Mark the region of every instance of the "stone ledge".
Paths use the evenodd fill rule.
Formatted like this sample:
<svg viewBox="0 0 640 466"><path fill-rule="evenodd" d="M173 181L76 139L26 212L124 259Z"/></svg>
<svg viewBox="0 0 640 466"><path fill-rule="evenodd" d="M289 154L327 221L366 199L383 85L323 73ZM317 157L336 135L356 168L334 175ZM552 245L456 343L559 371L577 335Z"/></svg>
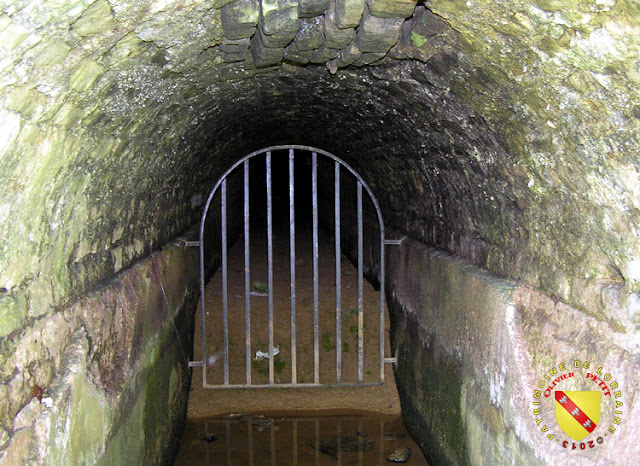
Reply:
<svg viewBox="0 0 640 466"><path fill-rule="evenodd" d="M389 252L388 285L392 318L392 347L399 353L396 375L403 405L412 407L405 419L413 435L422 440L434 462L471 463L493 463L496 458L517 458L530 464L575 464L575 458L559 455L556 449L549 449L549 441L536 425L532 411L533 394L540 377L562 361L570 365L574 359L587 360L613 371L624 395L624 420L640 415L640 404L631 398L640 388L635 372L640 362L640 347L637 336L617 333L605 323L534 290L496 277L454 256L406 239L402 246ZM591 460L604 462L614 447L616 453L631 454L635 448L634 431L629 423L616 430L615 442L610 447L588 452Z"/></svg>
<svg viewBox="0 0 640 466"><path fill-rule="evenodd" d="M193 315L198 295L198 248L185 248L170 243L154 254L119 274L107 284L60 312L40 319L29 333L22 338L11 362L19 373L2 393L2 399L11 403L2 405L2 418L10 421L0 426L5 433L0 440L0 464L93 464L102 461L112 464L138 463L157 464L175 447L176 432L185 413L190 374L187 362L192 349ZM35 385L42 387L44 397L50 397L52 405L49 409L30 396ZM153 442L145 442L145 437L154 438Z"/></svg>

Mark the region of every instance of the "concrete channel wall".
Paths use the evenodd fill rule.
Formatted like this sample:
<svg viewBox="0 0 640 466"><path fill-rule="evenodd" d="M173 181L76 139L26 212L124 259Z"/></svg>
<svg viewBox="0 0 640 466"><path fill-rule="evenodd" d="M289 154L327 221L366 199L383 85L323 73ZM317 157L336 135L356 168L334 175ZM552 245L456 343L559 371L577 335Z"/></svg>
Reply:
<svg viewBox="0 0 640 466"><path fill-rule="evenodd" d="M632 420L640 410L632 397L640 385L633 367L638 367L637 341L623 333L617 333L597 316L590 316L539 292L496 277L449 254L408 239L387 252L387 289L392 321L391 342L398 359L396 377L402 403L403 417L408 428L433 464L596 464L607 460L615 450L623 463L636 451ZM551 381L564 374L583 380L577 386L561 385L557 388L599 391L605 378L610 395L602 388L602 404L598 430L584 441L584 449L558 427L552 405L545 393ZM597 374L602 367L599 385L589 375ZM553 368L559 373L549 377Z"/></svg>

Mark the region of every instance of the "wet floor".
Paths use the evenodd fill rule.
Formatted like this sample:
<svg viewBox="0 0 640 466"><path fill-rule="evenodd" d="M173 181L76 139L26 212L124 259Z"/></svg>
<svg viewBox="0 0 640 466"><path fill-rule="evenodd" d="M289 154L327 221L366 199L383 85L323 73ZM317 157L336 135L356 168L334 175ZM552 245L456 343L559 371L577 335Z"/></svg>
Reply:
<svg viewBox="0 0 640 466"><path fill-rule="evenodd" d="M235 414L216 418L197 420L188 420L175 466L210 465L373 465L393 464L387 458L395 452L410 450L409 460L403 464L416 465L428 465L417 445L408 434L399 415L391 415L356 411L344 412L296 412L289 416L286 412L265 412L259 415Z"/></svg>

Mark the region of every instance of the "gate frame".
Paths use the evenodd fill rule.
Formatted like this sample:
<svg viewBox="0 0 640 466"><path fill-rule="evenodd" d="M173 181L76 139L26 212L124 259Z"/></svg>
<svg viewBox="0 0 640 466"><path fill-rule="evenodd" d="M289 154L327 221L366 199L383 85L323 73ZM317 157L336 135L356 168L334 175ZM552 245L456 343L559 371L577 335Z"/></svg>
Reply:
<svg viewBox="0 0 640 466"><path fill-rule="evenodd" d="M202 353L200 361L189 361L189 367L202 367L203 388L268 388L366 386L383 385L385 378L383 365L396 362L396 357L384 357L385 327L385 245L400 245L405 237L398 240L385 239L384 223L381 210L374 194L366 182L347 162L324 150L304 145L277 145L257 150L241 158L225 171L215 184L208 197L201 217L199 241L188 241L186 246L199 246L200 258L201 317L201 339ZM313 255L314 287L314 383L298 383L296 374L295 285L295 233L293 161L296 150L311 152L312 160ZM274 383L273 311L273 288L271 162L271 152L289 150L290 256L292 280L291 293L292 383ZM250 292L249 241L249 160L261 154L266 154L267 224L269 324L269 384L251 384L251 357L249 296L256 293ZM336 264L336 357L337 383L319 383L318 299L318 218L317 180L317 153L334 160L335 172L335 182L334 195L335 199L334 220ZM246 368L247 384L230 384L228 367L227 270L227 205L226 178L241 165L244 169L244 232L245 270ZM342 353L341 342L341 287L339 278L341 269L340 226L340 167L344 167L357 180L358 266L358 350L359 382L342 383L341 362ZM206 378L207 366L205 320L205 288L204 229L210 205L219 188L221 188L221 234L223 321L223 349L224 381L222 385L208 384ZM376 211L380 232L380 342L380 382L363 382L363 232L362 187L366 191Z"/></svg>

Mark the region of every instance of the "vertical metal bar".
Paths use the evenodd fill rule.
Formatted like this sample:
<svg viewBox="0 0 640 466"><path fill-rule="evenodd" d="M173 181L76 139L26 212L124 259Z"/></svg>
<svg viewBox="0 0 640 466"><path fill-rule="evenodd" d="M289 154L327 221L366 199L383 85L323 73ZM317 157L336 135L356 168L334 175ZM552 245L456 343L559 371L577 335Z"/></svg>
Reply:
<svg viewBox="0 0 640 466"><path fill-rule="evenodd" d="M297 439L298 441L297 428L297 421L293 419L292 424L292 429L293 451L293 466L297 466L298 464L298 446Z"/></svg>
<svg viewBox="0 0 640 466"><path fill-rule="evenodd" d="M363 352L363 328L364 324L363 313L364 302L363 297L363 223L362 200L362 184L358 179L357 186L357 230L358 238L357 242L358 268L357 272L358 282L358 372L359 382L363 381L364 374L363 361L364 363Z"/></svg>
<svg viewBox="0 0 640 466"><path fill-rule="evenodd" d="M205 304L205 283L204 260L204 241L201 233L200 244L200 278L201 294L200 298L201 304L201 347L202 353L201 358L202 382L203 386L207 386L207 367L206 344L205 317L206 313Z"/></svg>
<svg viewBox="0 0 640 466"><path fill-rule="evenodd" d="M232 462L231 449L232 451L231 442L231 430L229 421L225 421L225 440L226 458L226 462L228 466L232 466Z"/></svg>
<svg viewBox="0 0 640 466"><path fill-rule="evenodd" d="M312 151L312 204L313 226L313 301L314 323L314 383L319 384L319 292L318 259L318 210L317 187L317 153Z"/></svg>
<svg viewBox="0 0 640 466"><path fill-rule="evenodd" d="M380 304L380 362L380 382L384 384L385 376L385 363L384 359L385 353L385 291L385 255L384 232L383 226L381 225L381 229L380 236L381 234L380 247L380 290L379 294Z"/></svg>
<svg viewBox="0 0 640 466"><path fill-rule="evenodd" d="M267 202L267 243L268 265L268 317L269 321L268 326L269 352L269 384L274 384L274 349L273 312L274 308L273 299L273 239L272 235L273 231L272 220L272 188L271 165L271 150L266 153L266 180Z"/></svg>
<svg viewBox="0 0 640 466"><path fill-rule="evenodd" d="M290 300L291 322L291 383L297 384L297 354L296 341L297 337L296 320L296 300L295 261L295 211L294 174L294 150L290 148L289 155L289 206L290 240Z"/></svg>
<svg viewBox="0 0 640 466"><path fill-rule="evenodd" d="M224 179L221 186L221 223L222 243L221 247L222 263L222 300L223 322L223 354L224 376L224 384L229 385L229 366L228 343L228 295L227 258L227 192L226 179Z"/></svg>
<svg viewBox="0 0 640 466"><path fill-rule="evenodd" d="M336 160L334 170L334 226L335 248L335 266L336 300L336 374L338 383L342 382L342 351L341 294L341 230L340 187L340 164Z"/></svg>
<svg viewBox="0 0 640 466"><path fill-rule="evenodd" d="M245 341L246 383L251 384L252 373L251 366L251 330L250 307L250 226L249 221L250 217L249 196L249 161L245 159L243 168L244 170L244 267L245 301Z"/></svg>

